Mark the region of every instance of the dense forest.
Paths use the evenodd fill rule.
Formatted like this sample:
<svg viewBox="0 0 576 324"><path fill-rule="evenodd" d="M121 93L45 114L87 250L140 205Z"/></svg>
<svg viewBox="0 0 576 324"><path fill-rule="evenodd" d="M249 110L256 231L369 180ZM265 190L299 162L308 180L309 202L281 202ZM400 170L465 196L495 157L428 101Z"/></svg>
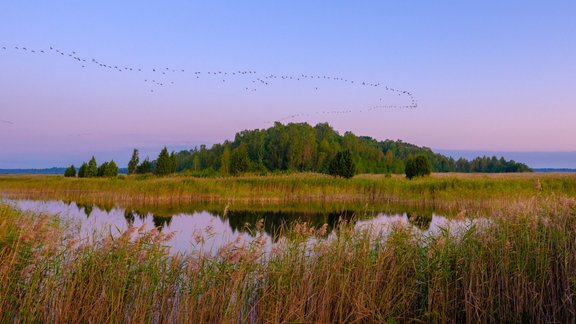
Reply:
<svg viewBox="0 0 576 324"><path fill-rule="evenodd" d="M277 122L273 127L266 129L247 130L237 133L233 141L226 141L221 144L216 144L209 148L204 145L190 150L181 151L175 154L177 172L188 170L198 175L225 174L236 174L246 172L307 171L329 173L330 163L339 152L350 150L355 164L356 173L404 173L406 160L411 156L424 155L430 160L433 172L527 172L532 171L524 164L495 157L479 157L471 161L464 159L457 160L435 153L430 149L403 142L390 140L378 141L370 137L354 135L351 131L341 135L325 122L312 126L306 123L290 123L286 125ZM156 161L152 161L152 169Z"/></svg>

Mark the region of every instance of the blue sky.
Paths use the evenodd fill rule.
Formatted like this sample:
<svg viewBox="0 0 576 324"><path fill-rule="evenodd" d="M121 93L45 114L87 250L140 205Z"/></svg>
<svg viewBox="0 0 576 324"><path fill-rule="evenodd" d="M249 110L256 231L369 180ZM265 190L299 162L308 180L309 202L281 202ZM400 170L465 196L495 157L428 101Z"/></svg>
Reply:
<svg viewBox="0 0 576 324"><path fill-rule="evenodd" d="M31 167L77 164L95 154L99 160L112 159L125 164L134 146L153 156L164 144L173 149L189 148L202 143L215 143L231 138L238 130L269 127L272 121L281 119L285 122L328 122L341 132L348 130L380 139L398 139L432 148L456 151L541 152L576 151L576 79L576 22L573 18L576 2L570 1L432 1L120 1L4 1L0 7L0 168ZM251 81L271 75L295 77L305 74L355 80L356 84L330 80L269 80L268 87ZM233 77L207 76L207 72L257 71L254 75ZM93 58L101 63L144 70L118 72L92 63ZM405 109L412 98L385 90L385 86L411 93L419 106ZM163 77L152 71L168 67L170 73ZM74 52L88 62L78 62L67 55ZM551 161L549 167L570 164ZM361 82L380 85L376 87L360 86ZM67 54L49 52L51 46ZM369 108L388 105L401 108ZM163 86L151 85L152 78Z"/></svg>

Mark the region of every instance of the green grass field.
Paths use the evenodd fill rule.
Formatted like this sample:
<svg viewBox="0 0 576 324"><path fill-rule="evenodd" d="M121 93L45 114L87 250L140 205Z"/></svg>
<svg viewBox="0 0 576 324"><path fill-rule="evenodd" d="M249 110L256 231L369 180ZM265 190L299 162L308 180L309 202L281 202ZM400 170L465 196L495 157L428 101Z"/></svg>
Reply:
<svg viewBox="0 0 576 324"><path fill-rule="evenodd" d="M258 205L275 206L321 204L340 204L403 205L424 206L457 212L462 209L499 208L507 207L511 204L522 203L537 196L552 197L563 196L576 197L576 174L547 174L525 173L520 174L436 174L427 178L408 180L400 176L388 178L382 175L359 175L349 180L318 174L300 174L269 176L253 176L210 178L197 178L181 176L165 177L120 177L112 179L93 178L89 179L65 178L61 176L0 176L0 192L4 197L19 198L68 200L104 204L135 205L170 205L196 202L241 205Z"/></svg>

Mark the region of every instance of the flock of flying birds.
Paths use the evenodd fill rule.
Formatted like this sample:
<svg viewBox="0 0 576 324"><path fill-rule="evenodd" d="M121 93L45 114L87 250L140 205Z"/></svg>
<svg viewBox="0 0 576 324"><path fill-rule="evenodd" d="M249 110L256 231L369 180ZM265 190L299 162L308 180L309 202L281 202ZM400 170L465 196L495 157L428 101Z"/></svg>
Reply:
<svg viewBox="0 0 576 324"><path fill-rule="evenodd" d="M368 112L380 109L407 108L417 108L417 101L411 92L394 88L377 83L353 80L337 76L304 74L292 75L262 74L252 70L222 71L195 71L166 67L141 67L120 65L102 61L98 59L83 57L75 51L64 51L52 46L45 49L37 49L19 46L1 46L0 51L16 51L23 54L48 55L58 56L71 60L82 68L93 67L118 73L139 74L142 80L149 88L150 94L163 87L174 85L176 74L191 76L195 79L208 78L224 83L241 78L248 83L242 90L249 92L256 92L260 89L270 86L279 81L290 81L294 82L307 81L306 85L312 85L312 90L317 91L323 82L332 82L365 88L375 89L381 89L393 95L406 98L408 103L404 105L383 105L383 98L379 98L379 104L369 107L344 110L327 110L308 113L300 113L289 115L274 121L284 121L297 118L309 117L315 115L326 115L360 113ZM10 121L0 119L2 123L15 124Z"/></svg>

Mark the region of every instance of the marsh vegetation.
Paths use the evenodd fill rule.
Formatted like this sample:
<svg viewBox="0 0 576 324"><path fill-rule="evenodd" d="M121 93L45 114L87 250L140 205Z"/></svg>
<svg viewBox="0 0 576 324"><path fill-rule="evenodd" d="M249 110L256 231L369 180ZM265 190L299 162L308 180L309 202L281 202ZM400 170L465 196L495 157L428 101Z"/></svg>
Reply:
<svg viewBox="0 0 576 324"><path fill-rule="evenodd" d="M456 215L454 224L463 223L455 230L450 226L431 235L424 235L415 228L399 221L384 232L375 227L356 227L345 221L336 226L334 234L327 236L327 228L301 223L292 224L272 248L267 249L263 221L253 227L254 239L243 245L234 241L219 247L216 253L200 253L201 249L182 254L171 254L168 247L172 234L142 226L129 228L118 235L94 235L89 241L72 235L58 217L18 211L5 205L0 206L0 312L3 322L67 321L188 322L265 322L396 321L485 322L571 322L575 320L576 266L576 199L564 197L536 197L493 214L488 222L466 222Z"/></svg>
<svg viewBox="0 0 576 324"><path fill-rule="evenodd" d="M516 174L504 175L438 174L410 181L402 176L356 175L352 180L311 173L282 175L199 178L184 176L121 176L114 178L67 178L60 176L0 176L0 191L5 199L0 211L0 321L36 322L40 321L213 322L418 321L449 322L570 322L575 320L576 272L576 178L569 174ZM123 225L105 230L93 226L76 231L64 212L19 206L8 199L65 200L57 204L82 210L81 217L94 221L117 214ZM202 223L203 212L229 226L227 240L214 223ZM200 220L196 229L180 224L180 220ZM174 243L183 232L187 237L184 250Z"/></svg>
<svg viewBox="0 0 576 324"><path fill-rule="evenodd" d="M314 173L296 173L263 176L249 175L234 177L222 177L200 178L183 175L160 177L151 175L121 176L112 179L90 178L86 179L66 178L59 176L0 176L0 193L9 198L49 199L126 206L186 204L197 202L258 206L265 205L279 209L295 204L302 206L309 204L330 206L351 203L381 206L402 204L406 205L427 206L447 212L456 213L465 208L472 212L487 208L496 209L523 202L537 196L549 197L560 196L576 197L576 174L540 174L534 173L512 174L434 174L430 177L407 180L404 176L358 175L351 179L335 178L327 175Z"/></svg>

